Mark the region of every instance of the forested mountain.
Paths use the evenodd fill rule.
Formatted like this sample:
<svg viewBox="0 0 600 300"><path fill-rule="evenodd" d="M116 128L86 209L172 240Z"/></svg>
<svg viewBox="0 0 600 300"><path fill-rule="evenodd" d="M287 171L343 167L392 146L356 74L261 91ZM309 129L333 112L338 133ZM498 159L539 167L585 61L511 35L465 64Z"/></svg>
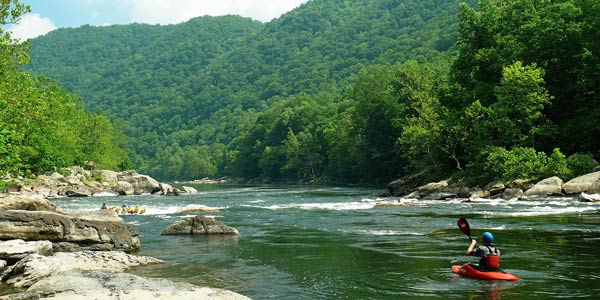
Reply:
<svg viewBox="0 0 600 300"><path fill-rule="evenodd" d="M201 175L178 170L165 174L161 172L174 166L167 161L168 166L157 162L177 155L178 147L229 144L240 132L240 127L255 120L254 110L263 110L264 101L273 97L300 94L326 93L329 100L337 98L346 81L366 66L376 63L394 64L416 54L427 54L433 49L445 51L456 41L458 1L416 1L330 1L314 0L272 22L265 24L234 16L197 18L178 25L156 26L140 24L60 29L32 41L30 70L58 79L69 89L83 96L87 107L102 110L117 120L129 137L133 160L141 169L163 178L197 177ZM205 161L205 165L217 166L216 162ZM201 156L213 155L204 151ZM215 175L214 170L205 175Z"/></svg>
<svg viewBox="0 0 600 300"><path fill-rule="evenodd" d="M593 0L526 0L512 1L494 0L468 1L460 6L458 0L389 0L355 1L312 0L280 18L265 24L234 16L197 18L178 25L158 26L139 24L57 30L32 41L30 71L59 79L66 87L82 96L87 107L103 111L117 122L127 135L131 158L141 171L163 179L193 179L206 176L229 176L280 181L382 182L429 166L439 177L466 173L471 177L533 178L551 174L574 175L563 156L578 153L579 162L598 155L599 108L598 101L598 22L599 4ZM507 163L512 162L530 169L518 171Z"/></svg>

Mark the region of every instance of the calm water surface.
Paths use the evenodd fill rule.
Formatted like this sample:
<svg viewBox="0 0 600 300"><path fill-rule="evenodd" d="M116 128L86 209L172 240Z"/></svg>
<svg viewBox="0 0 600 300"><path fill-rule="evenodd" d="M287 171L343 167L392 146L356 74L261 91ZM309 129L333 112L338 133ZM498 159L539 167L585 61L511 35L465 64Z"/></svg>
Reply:
<svg viewBox="0 0 600 300"><path fill-rule="evenodd" d="M54 201L58 205L68 210L95 210L105 201L109 205L140 205L146 208L146 215L124 215L125 221L142 232L142 249L138 254L162 258L167 264L137 268L131 272L143 276L169 278L173 280L232 290L255 299L550 299L600 299L600 205L580 202L571 198L556 198L531 201L511 201L497 200L480 203L465 203L458 200L446 201L418 201L408 206L380 207L375 205L377 190L362 188L302 187L260 186L256 187L198 187L200 194L177 197L137 196L115 198L69 199ZM520 282L491 282L461 278L450 272L451 265L478 260L463 255L470 241L457 229L456 220L465 216L470 222L473 236L479 237L484 230L492 231L502 252L502 267L522 278ZM207 214L242 232L240 237L161 236L162 229L185 216L173 212L189 204L198 204L220 208L219 212ZM409 201L401 198L389 198L385 201Z"/></svg>

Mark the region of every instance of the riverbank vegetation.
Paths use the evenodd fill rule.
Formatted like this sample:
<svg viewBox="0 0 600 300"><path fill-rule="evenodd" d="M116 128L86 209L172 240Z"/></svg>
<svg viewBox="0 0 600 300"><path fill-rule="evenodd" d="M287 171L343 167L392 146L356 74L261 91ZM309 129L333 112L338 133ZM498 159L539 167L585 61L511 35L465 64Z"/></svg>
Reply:
<svg viewBox="0 0 600 300"><path fill-rule="evenodd" d="M94 113L85 109L81 98L65 89L57 83L43 76L32 75L18 69L30 60L27 51L29 47L27 43L21 43L11 38L10 33L0 29L0 179L7 174L15 176L33 176L39 173L73 165L83 165L87 161L93 161L99 166L116 169L128 159L126 150L121 146L124 136L112 124L107 117L98 112ZM28 7L16 1L2 0L0 4L0 24L10 24L18 21L23 14L29 11Z"/></svg>
<svg viewBox="0 0 600 300"><path fill-rule="evenodd" d="M600 64L599 25L600 5L596 0L581 0L457 1L378 0L368 2L312 0L278 19L266 24L234 16L197 18L178 25L156 26L140 24L60 29L32 41L30 71L59 79L67 88L83 96L87 108L100 109L116 121L128 138L126 146L137 169L163 180L227 176L252 180L305 182L382 183L429 167L431 179L455 176L477 183L493 179L538 179L555 174L565 179L591 171L600 153Z"/></svg>

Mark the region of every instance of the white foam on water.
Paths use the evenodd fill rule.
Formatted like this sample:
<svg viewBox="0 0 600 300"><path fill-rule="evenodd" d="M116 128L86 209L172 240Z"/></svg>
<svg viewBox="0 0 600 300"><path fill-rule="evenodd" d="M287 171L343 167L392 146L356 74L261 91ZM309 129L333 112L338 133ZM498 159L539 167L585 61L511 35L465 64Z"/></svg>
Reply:
<svg viewBox="0 0 600 300"><path fill-rule="evenodd" d="M589 206L585 207L561 207L543 206L539 206L522 211L514 212L486 212L486 214L494 215L499 216L510 216L514 217L531 216L557 215L566 214L573 214L580 213L592 210L595 211L597 208Z"/></svg>
<svg viewBox="0 0 600 300"><path fill-rule="evenodd" d="M350 231L340 230L343 232L355 234L371 235L376 236L408 236L406 235L415 236L422 236L425 234L414 232L403 231L389 230L348 230Z"/></svg>
<svg viewBox="0 0 600 300"><path fill-rule="evenodd" d="M265 201L266 200L256 199L258 200L247 201L247 203L255 203L253 204L260 203L264 203Z"/></svg>
<svg viewBox="0 0 600 300"><path fill-rule="evenodd" d="M299 203L285 204L265 206L259 206L243 205L241 206L250 207L263 209L276 210L292 209L315 210L364 210L371 209L375 207L375 203L369 202L338 202L336 203Z"/></svg>

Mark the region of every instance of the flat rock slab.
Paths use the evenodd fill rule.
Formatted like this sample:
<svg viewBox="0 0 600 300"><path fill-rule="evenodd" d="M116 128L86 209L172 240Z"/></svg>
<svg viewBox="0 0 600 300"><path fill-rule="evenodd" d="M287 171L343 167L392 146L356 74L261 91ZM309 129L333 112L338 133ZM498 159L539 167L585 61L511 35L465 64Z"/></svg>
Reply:
<svg viewBox="0 0 600 300"><path fill-rule="evenodd" d="M0 297L0 300L22 300L45 299L80 300L130 300L153 299L176 300L251 300L247 297L227 290L195 286L191 284L170 281L165 279L145 278L130 274L99 271L90 271L72 270L54 274L41 280L29 288L26 292Z"/></svg>
<svg viewBox="0 0 600 300"><path fill-rule="evenodd" d="M15 287L20 288L25 288L33 285L46 277L53 276L58 273L74 270L96 270L116 272L124 271L134 266L163 263L162 260L149 257L130 255L122 252L114 251L83 251L85 252L66 253L64 252L56 253L52 256L44 256L37 254L31 254L12 266L7 268L2 275L2 280Z"/></svg>
<svg viewBox="0 0 600 300"><path fill-rule="evenodd" d="M32 241L28 242L18 239L15 240L12 240L0 242L0 259L5 260L8 262L16 262L31 254L35 253L46 256L53 254L52 243L48 241Z"/></svg>

